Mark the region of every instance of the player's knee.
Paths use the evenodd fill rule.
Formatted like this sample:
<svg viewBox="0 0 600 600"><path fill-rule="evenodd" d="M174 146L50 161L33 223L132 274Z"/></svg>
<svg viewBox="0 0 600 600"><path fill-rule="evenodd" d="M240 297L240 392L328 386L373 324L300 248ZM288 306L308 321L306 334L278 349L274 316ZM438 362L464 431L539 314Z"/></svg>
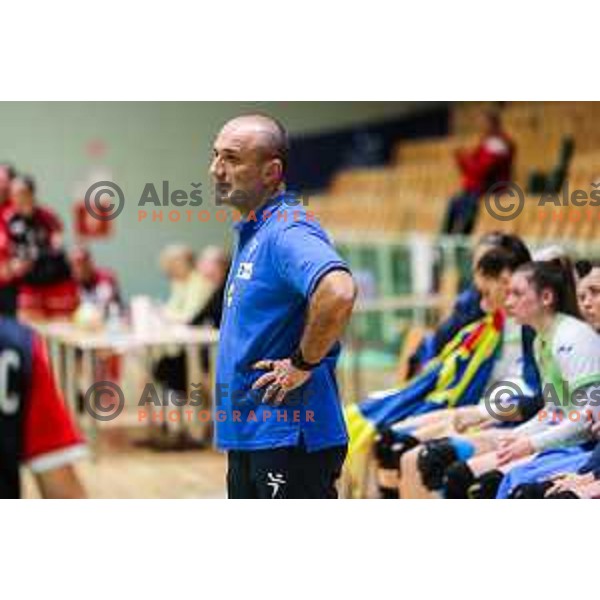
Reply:
<svg viewBox="0 0 600 600"><path fill-rule="evenodd" d="M504 475L500 470L491 470L480 476L469 488L467 492L468 498L475 499L495 499Z"/></svg>
<svg viewBox="0 0 600 600"><path fill-rule="evenodd" d="M454 446L449 438L444 438L426 442L418 454L417 465L423 484L427 489L432 491L441 489L444 484L444 478L447 470L458 458Z"/></svg>
<svg viewBox="0 0 600 600"><path fill-rule="evenodd" d="M552 487L552 482L537 482L535 483L524 483L517 486L513 489L509 496L510 499L543 499L548 490Z"/></svg>
<svg viewBox="0 0 600 600"><path fill-rule="evenodd" d="M378 467L378 485L380 497L384 499L395 499L399 498L399 494L398 490L399 482L400 462L404 453L418 445L419 441L415 438L406 434L399 434L388 428L379 435L375 449L375 454Z"/></svg>
<svg viewBox="0 0 600 600"><path fill-rule="evenodd" d="M566 490L558 492L549 495L544 498L548 499L582 499L576 493L570 490Z"/></svg>
<svg viewBox="0 0 600 600"><path fill-rule="evenodd" d="M390 429L385 429L379 436L376 443L375 454L378 465L382 468L387 469L394 469L398 470L400 465L400 460L403 454L415 447L420 443L418 439L408 434L403 433L399 434Z"/></svg>
<svg viewBox="0 0 600 600"><path fill-rule="evenodd" d="M451 499L467 499L469 489L476 481L475 475L467 463L456 461L447 468L444 479L445 497Z"/></svg>
<svg viewBox="0 0 600 600"><path fill-rule="evenodd" d="M417 446L402 454L400 462L400 470L402 474L412 474L417 469L418 461L418 457L422 446Z"/></svg>

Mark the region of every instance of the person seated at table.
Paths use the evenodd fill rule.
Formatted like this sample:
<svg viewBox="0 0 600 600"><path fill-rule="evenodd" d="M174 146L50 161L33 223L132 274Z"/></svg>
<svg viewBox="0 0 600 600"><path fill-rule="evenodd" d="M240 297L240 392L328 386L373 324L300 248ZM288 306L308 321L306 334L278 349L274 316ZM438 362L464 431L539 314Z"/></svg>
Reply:
<svg viewBox="0 0 600 600"><path fill-rule="evenodd" d="M446 472L445 495L452 498L507 496L511 491L504 476L516 467L527 464L539 453L556 448L575 446L589 442L591 438L591 423L597 419L597 407L588 401L600 390L600 338L593 328L579 318L572 267L564 261L530 263L521 268L513 276L506 308L522 324L531 325L537 332L535 344L536 361L540 369L546 404L534 418L499 439L495 450L452 465Z"/></svg>
<svg viewBox="0 0 600 600"><path fill-rule="evenodd" d="M225 251L215 246L209 246L202 251L196 265L199 272L211 284L213 291L207 301L193 317L189 324L196 327L203 326L208 326L218 329L220 325L225 289L225 285L230 263L229 257ZM181 392L185 391L187 383L187 367L184 353L181 353L160 361L155 372L158 379L167 385L169 389ZM201 365L204 372L209 372L209 352L204 348L201 353Z"/></svg>
<svg viewBox="0 0 600 600"><path fill-rule="evenodd" d="M207 258L203 264L203 273L197 268L194 254L190 248L182 245L174 245L166 248L162 253L160 259L161 267L171 283L171 295L164 308L164 315L172 322L194 326L197 318L210 320L215 315L202 315L202 310L210 304L218 285L217 269L213 267L212 259ZM188 379L185 353L181 353L179 347L169 351L155 364L153 371L155 379L168 390L167 397L187 393ZM182 421L178 433L174 435L175 425L168 422L161 424L162 436L153 442L161 449L178 449L194 448L199 445L190 438L188 429Z"/></svg>
<svg viewBox="0 0 600 600"><path fill-rule="evenodd" d="M35 182L31 176L20 175L12 180L9 204L2 210L1 215L8 229L12 258L12 268L18 283L18 301L19 317L30 321L71 318L79 303L77 286L72 277L62 245L62 223L52 210L37 203Z"/></svg>
<svg viewBox="0 0 600 600"><path fill-rule="evenodd" d="M98 308L104 317L108 316L109 308L113 304L118 306L122 304L118 281L115 273L110 269L97 266L89 250L82 246L76 246L70 250L68 257L72 275L78 286L81 303L88 303Z"/></svg>
<svg viewBox="0 0 600 600"><path fill-rule="evenodd" d="M75 321L79 326L88 327L100 327L110 318L120 319L119 311L121 304L120 292L116 276L112 270L96 266L89 250L82 246L75 246L68 254L69 263L73 277L77 284L81 302L75 315ZM95 370L95 381L102 381L107 380L115 383L119 381L121 373L121 360L119 356L107 351L100 351L96 353ZM84 411L84 390L79 390L77 404L80 414ZM81 372L80 353L78 353L78 372ZM111 309L115 309L115 314L111 314Z"/></svg>
<svg viewBox="0 0 600 600"><path fill-rule="evenodd" d="M163 314L167 320L175 323L188 324L208 300L213 290L213 285L196 269L194 252L188 246L177 244L166 247L161 253L160 258L161 269L169 281L170 285L170 295L163 308Z"/></svg>
<svg viewBox="0 0 600 600"><path fill-rule="evenodd" d="M195 326L207 325L218 329L220 325L225 290L225 286L230 264L230 258L226 251L217 246L207 246L201 253L196 264L197 268L200 273L212 286L212 293L205 305L202 308L193 318L191 324Z"/></svg>

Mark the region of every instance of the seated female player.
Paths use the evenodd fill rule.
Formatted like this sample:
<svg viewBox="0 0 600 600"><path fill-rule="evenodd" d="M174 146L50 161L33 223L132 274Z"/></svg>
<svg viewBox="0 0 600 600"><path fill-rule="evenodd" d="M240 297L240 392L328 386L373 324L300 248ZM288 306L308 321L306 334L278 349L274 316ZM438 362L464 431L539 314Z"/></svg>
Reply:
<svg viewBox="0 0 600 600"><path fill-rule="evenodd" d="M569 262L564 261L534 262L518 269L513 276L507 302L507 310L519 323L533 327L537 333L535 344L536 361L540 369L545 406L531 420L499 438L496 450L451 465L445 472L445 493L448 498L495 497L505 474L515 467L526 464L538 453L565 446L575 446L591 440L591 424L597 417L593 399L600 382L600 338L591 326L577 318L579 313L576 301L573 272Z"/></svg>
<svg viewBox="0 0 600 600"><path fill-rule="evenodd" d="M475 285L471 285L459 294L449 317L440 324L435 331L425 337L409 361L409 378L423 370L428 361L440 354L446 345L451 342L461 329L471 323L483 317L485 313L480 306L481 296ZM515 255L516 260L523 263L532 260L529 251L523 240L517 236L500 232L490 232L479 238L472 251L472 264L471 271L474 275L475 268L482 256L490 250L496 248L500 248L508 251Z"/></svg>
<svg viewBox="0 0 600 600"><path fill-rule="evenodd" d="M502 343L483 396L477 405L444 410L426 416L421 421L400 423L396 427L398 431L403 431L413 447L401 456L400 497L405 498L428 497L432 491L439 488L445 468L461 457L464 450L471 454L475 452L485 452L495 447L496 440L506 431L505 427L521 422L533 416L541 406L538 374L533 356L532 333L528 328L523 328L513 319L505 315L504 306L512 274L522 264L517 264L504 251L492 250L481 258L475 274L475 281L482 295L482 307L487 311L494 312L502 316ZM499 424L494 415L503 422Z"/></svg>
<svg viewBox="0 0 600 600"><path fill-rule="evenodd" d="M520 392L523 401L515 404L506 419L521 419L534 414L540 405L532 403L539 380L533 359L532 332L522 332L522 328L512 321L504 319L503 308L504 300L512 272L527 260L524 256L500 249L492 249L482 256L476 266L474 280L482 298L482 307L485 313L497 315L502 340L495 354L494 363L481 391L495 388L499 382L511 381L511 389L507 391L513 395ZM398 473L400 469L402 455L407 452L416 457L415 447L427 440L455 434L492 420L484 405L454 407L444 409L442 405L438 410L404 420L392 426L387 435L383 435L377 446L380 469L378 475L382 495L389 497L398 497ZM534 409L527 411L527 399ZM479 395L472 402L480 401ZM458 457L453 455L450 463Z"/></svg>
<svg viewBox="0 0 600 600"><path fill-rule="evenodd" d="M498 496L522 499L550 497L572 497L576 494L582 497L593 497L597 492L596 475L600 475L600 443L593 454L584 446L558 449L552 452L543 453L525 465L512 469L503 479ZM600 334L600 263L591 263L587 260L587 269L581 270L581 260L579 266L578 300L581 313L585 320ZM597 439L600 435L600 424L594 423L591 429Z"/></svg>
<svg viewBox="0 0 600 600"><path fill-rule="evenodd" d="M579 470L576 474L567 474L541 484L541 490L546 498L582 498L587 499L596 498L600 498L600 443L598 443L586 462ZM600 427L597 422L594 427L600 434ZM526 496L529 497L538 497L536 496Z"/></svg>

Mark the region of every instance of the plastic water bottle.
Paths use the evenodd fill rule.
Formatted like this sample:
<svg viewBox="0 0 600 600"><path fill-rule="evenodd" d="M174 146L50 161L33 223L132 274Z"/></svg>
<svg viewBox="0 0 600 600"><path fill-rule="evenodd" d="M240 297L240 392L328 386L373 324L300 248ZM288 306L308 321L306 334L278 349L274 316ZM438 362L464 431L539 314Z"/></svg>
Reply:
<svg viewBox="0 0 600 600"><path fill-rule="evenodd" d="M109 335L117 335L121 333L121 317L119 305L115 302L110 302L108 309L108 313L106 325L106 330Z"/></svg>

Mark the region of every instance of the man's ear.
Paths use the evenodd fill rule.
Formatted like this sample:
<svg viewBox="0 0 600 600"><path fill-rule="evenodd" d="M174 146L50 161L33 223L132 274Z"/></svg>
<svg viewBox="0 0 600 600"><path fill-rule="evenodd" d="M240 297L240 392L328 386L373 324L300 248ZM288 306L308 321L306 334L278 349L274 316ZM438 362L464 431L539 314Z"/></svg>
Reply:
<svg viewBox="0 0 600 600"><path fill-rule="evenodd" d="M264 168L264 175L270 182L277 183L281 182L283 178L283 164L280 158L276 158L267 162Z"/></svg>

